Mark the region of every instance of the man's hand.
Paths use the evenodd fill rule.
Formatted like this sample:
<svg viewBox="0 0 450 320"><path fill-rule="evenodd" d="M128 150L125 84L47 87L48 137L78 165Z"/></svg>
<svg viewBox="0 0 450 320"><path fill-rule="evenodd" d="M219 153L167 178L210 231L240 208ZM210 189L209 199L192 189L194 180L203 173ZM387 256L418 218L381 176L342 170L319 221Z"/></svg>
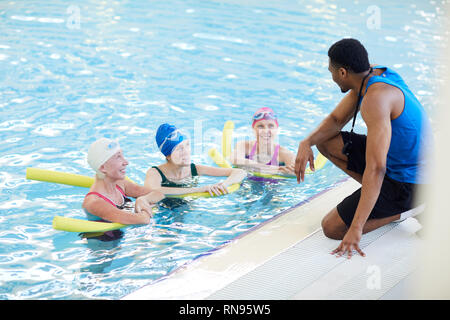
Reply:
<svg viewBox="0 0 450 320"><path fill-rule="evenodd" d="M361 256L365 257L365 253L359 248L359 244L362 234L362 230L352 227L350 227L343 239L339 247L334 250L333 250L331 254L337 254L337 257L344 255L348 252L348 258L349 260L352 256L352 250L356 250Z"/></svg>
<svg viewBox="0 0 450 320"><path fill-rule="evenodd" d="M304 181L304 177L307 163L309 162L310 164L310 168L313 172L315 170L314 165L314 155L310 145L307 141L303 140L304 141L301 141L299 145L295 163L295 173L297 177L297 182L299 183Z"/></svg>

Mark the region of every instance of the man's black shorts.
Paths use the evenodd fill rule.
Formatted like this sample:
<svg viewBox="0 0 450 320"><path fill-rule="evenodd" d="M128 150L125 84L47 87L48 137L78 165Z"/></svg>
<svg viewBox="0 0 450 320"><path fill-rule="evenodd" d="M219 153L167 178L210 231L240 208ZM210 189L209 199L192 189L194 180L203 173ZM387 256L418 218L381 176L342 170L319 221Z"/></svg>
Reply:
<svg viewBox="0 0 450 320"><path fill-rule="evenodd" d="M413 205L413 198L418 185L409 183L405 183L397 181L385 175L381 188L379 197L376 202L374 207L368 219L377 219L392 216L412 209ZM353 171L362 175L365 169L366 161L365 157L366 151L366 136L341 130L341 135L344 145L349 141L351 134L351 147L348 151L348 160L347 169ZM361 194L361 187L337 205L337 210L340 216L347 226L350 227L358 205Z"/></svg>

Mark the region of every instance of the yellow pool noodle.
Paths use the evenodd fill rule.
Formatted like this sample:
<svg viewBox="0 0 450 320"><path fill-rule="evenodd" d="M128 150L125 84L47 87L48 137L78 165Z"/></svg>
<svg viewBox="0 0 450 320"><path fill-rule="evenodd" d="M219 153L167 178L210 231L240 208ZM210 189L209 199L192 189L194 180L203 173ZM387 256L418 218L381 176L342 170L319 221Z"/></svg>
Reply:
<svg viewBox="0 0 450 320"><path fill-rule="evenodd" d="M119 229L128 226L123 224L117 223L101 222L85 220L65 217L59 216L55 216L53 220L53 229L62 231L75 232L104 232Z"/></svg>
<svg viewBox="0 0 450 320"><path fill-rule="evenodd" d="M129 226L131 226L119 223L107 222L94 221L81 219L71 218L59 216L55 216L52 223L53 229L63 231L73 232L88 233L93 233L89 236L95 236L94 232L95 233L100 233L97 235L101 235L104 232L118 229ZM153 207L151 212L155 213L157 211L157 207Z"/></svg>
<svg viewBox="0 0 450 320"><path fill-rule="evenodd" d="M211 148L208 152L208 154L211 158L219 167L226 168L232 168L232 167L228 161L214 148Z"/></svg>
<svg viewBox="0 0 450 320"><path fill-rule="evenodd" d="M31 180L35 180L69 185L90 188L95 180L93 177L86 176L77 174L60 172L42 169L36 168L26 168L26 178Z"/></svg>
<svg viewBox="0 0 450 320"><path fill-rule="evenodd" d="M26 178L32 180L70 185L75 186L90 188L94 182L95 178L87 176L77 174L61 172L29 167L26 170ZM126 177L127 180L133 182L130 178Z"/></svg>
<svg viewBox="0 0 450 320"><path fill-rule="evenodd" d="M273 174L267 174L259 172L252 172L249 174L253 174L251 175L255 176L270 179L288 179L297 178L294 176L285 176Z"/></svg>
<svg viewBox="0 0 450 320"><path fill-rule="evenodd" d="M77 174L67 173L54 171L35 168L27 168L26 174L26 178L31 180L35 180L47 182L57 183L75 186L90 188L94 182L94 178ZM176 195L167 195L167 197L174 198L180 198L191 197L195 198L202 197L211 197L209 192L199 192L195 193L191 193ZM239 189L240 185L236 184L228 187L229 192L231 193ZM134 182L127 177L128 181Z"/></svg>
<svg viewBox="0 0 450 320"><path fill-rule="evenodd" d="M184 198L188 197L197 198L202 197L207 198L211 197L212 196L209 194L209 192L194 192L196 193L191 193L175 195L166 195L167 198ZM232 193L236 191L240 188L240 184L236 183L237 184L233 184L227 187L229 193ZM212 197L217 197L218 196L214 195Z"/></svg>

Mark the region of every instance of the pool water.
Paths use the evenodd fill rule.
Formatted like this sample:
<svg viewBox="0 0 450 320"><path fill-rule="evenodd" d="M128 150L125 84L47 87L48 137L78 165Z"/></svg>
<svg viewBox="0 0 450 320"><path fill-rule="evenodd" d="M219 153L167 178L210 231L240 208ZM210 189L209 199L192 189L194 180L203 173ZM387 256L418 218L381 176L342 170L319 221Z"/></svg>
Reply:
<svg viewBox="0 0 450 320"><path fill-rule="evenodd" d="M161 206L151 225L128 227L120 240L108 242L82 239L78 234L52 230L51 222L55 215L84 219L81 204L87 189L70 186L25 180L27 166L92 176L86 161L87 146L100 137L118 138L130 164L126 175L142 184L147 169L164 161L153 139L160 123L169 122L186 131L191 136L192 158L195 163L214 165L206 152L212 147L220 148L221 131L226 120L234 120L236 127L233 143L250 135L250 116L261 106L271 107L278 113L280 126L279 143L295 152L299 142L332 110L343 96L328 73L327 49L332 43L344 37L359 38L368 50L371 62L390 66L399 71L432 117L435 106L433 93L439 85L440 58L438 52L449 35L440 33L445 17L443 7L448 1L383 2L374 6L372 1L170 1L83 1L71 3L48 1L3 1L0 5L0 85L0 263L0 299L117 299L167 274L182 265L251 229L259 224L342 180L346 176L329 163L299 186L293 179L274 184L246 180L238 191L225 197L197 199L170 210ZM216 182L220 179L201 177L199 184ZM365 132L364 123L358 118L356 132Z"/></svg>

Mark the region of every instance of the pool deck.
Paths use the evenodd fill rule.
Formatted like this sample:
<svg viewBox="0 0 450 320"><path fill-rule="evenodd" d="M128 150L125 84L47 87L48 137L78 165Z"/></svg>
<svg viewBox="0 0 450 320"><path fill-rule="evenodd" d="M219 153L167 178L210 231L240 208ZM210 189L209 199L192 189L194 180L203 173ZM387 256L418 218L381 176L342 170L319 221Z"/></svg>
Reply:
<svg viewBox="0 0 450 320"><path fill-rule="evenodd" d="M414 218L409 218L402 222L395 222L365 235L361 239L361 247L366 254L365 258L356 255L351 259L337 258L329 253L341 242L325 238L321 228L321 219L344 198L361 185L352 179L347 179L285 211L216 249L211 251L180 267L168 275L149 284L124 297L125 300L158 299L170 300L199 299L229 300L238 299L272 299L276 300L303 299L406 299L406 283L415 269L414 254L421 242L415 233L421 227Z"/></svg>

